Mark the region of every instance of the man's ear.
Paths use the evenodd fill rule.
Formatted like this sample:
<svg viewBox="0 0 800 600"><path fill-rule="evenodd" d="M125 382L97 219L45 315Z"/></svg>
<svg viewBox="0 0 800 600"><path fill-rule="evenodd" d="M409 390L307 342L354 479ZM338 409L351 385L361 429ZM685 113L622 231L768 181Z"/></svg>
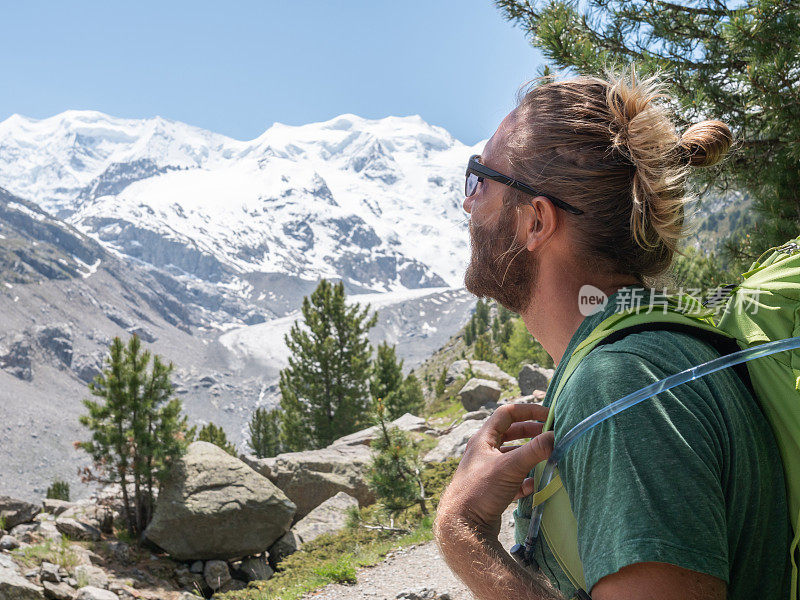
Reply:
<svg viewBox="0 0 800 600"><path fill-rule="evenodd" d="M555 206L546 197L538 196L531 200L530 204L523 206L520 212L520 227L525 238L525 245L528 250L532 251L543 246L555 233L559 224L559 214Z"/></svg>

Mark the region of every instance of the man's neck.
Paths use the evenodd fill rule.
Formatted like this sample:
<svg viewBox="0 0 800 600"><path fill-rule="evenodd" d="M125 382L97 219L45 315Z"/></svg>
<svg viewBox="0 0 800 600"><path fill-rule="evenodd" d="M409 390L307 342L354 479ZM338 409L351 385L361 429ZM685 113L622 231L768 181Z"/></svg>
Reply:
<svg viewBox="0 0 800 600"><path fill-rule="evenodd" d="M550 355L556 365L560 362L573 335L585 318L579 307L579 292L583 286L589 284L603 291L607 298L623 286L639 283L631 276L594 274L579 276L571 269L564 265L560 265L555 268L542 265L536 288L532 291L533 299L528 308L520 315L529 331Z"/></svg>

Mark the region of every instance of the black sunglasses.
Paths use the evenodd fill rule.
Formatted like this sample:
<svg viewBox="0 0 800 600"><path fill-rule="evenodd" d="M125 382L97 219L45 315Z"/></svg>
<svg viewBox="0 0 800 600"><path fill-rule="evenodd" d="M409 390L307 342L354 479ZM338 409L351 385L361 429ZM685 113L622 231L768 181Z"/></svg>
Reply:
<svg viewBox="0 0 800 600"><path fill-rule="evenodd" d="M499 182L512 188L532 196L541 196L547 198L556 206L572 214L578 215L584 212L557 198L536 190L528 185L496 171L486 166L479 162L480 155L474 155L470 157L466 172L465 191L465 195L469 197L475 193L478 185L484 179L488 179Z"/></svg>

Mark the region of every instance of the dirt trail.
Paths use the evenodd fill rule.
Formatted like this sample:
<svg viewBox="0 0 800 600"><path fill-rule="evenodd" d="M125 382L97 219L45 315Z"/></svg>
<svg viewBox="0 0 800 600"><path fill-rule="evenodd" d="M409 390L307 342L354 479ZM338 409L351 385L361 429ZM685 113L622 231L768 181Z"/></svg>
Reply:
<svg viewBox="0 0 800 600"><path fill-rule="evenodd" d="M399 550L389 554L384 561L374 566L360 569L357 574L357 583L353 585L332 584L305 596L303 600L395 600L401 592L419 592L423 587L434 591L439 595L446 593L453 600L472 600L473 597L465 586L454 576L440 555L435 542L428 542ZM500 539L504 546L509 549L513 542L513 506L503 516Z"/></svg>

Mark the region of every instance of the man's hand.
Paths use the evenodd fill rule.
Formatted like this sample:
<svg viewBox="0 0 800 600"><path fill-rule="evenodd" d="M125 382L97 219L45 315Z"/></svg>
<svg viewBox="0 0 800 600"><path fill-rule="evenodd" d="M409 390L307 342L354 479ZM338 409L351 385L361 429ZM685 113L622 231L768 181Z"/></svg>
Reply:
<svg viewBox="0 0 800 600"><path fill-rule="evenodd" d="M471 590L475 597L484 600L526 599L543 600L558 597L544 584L519 566L498 541L501 514L513 500L533 491L534 484L527 476L535 465L549 457L553 446L553 432L542 433L542 421L546 419L548 409L536 404L513 404L500 407L471 439L451 483L443 494L437 510L435 533L442 554L451 569ZM502 447L502 443L529 437L534 438L523 446Z"/></svg>
<svg viewBox="0 0 800 600"><path fill-rule="evenodd" d="M454 517L471 521L482 534L495 536L499 533L500 517L511 502L534 491L534 481L527 476L535 465L549 457L553 446L553 432L542 433L542 423L547 417L548 409L538 404L519 403L501 406L469 441L462 459L451 483L443 495L438 510L440 519ZM523 438L534 438L527 443L519 446L503 447L503 443Z"/></svg>

